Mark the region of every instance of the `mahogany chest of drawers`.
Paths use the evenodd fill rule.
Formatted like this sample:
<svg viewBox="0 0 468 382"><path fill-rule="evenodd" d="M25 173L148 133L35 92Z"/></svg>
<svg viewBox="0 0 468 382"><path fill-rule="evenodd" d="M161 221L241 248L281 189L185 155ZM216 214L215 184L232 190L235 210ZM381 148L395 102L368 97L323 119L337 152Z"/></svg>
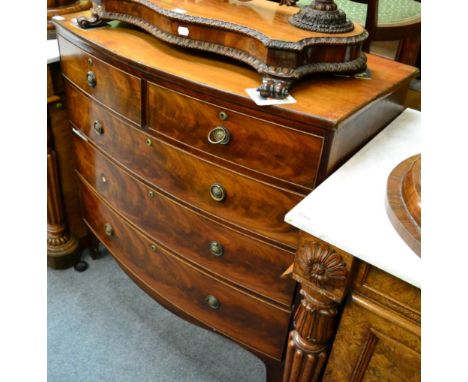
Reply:
<svg viewBox="0 0 468 382"><path fill-rule="evenodd" d="M79 185L85 222L89 229L109 250L122 268L138 285L159 302L186 319L231 338L265 360L269 380L280 378L297 287L292 280L279 278L293 261L298 238L297 230L284 222L284 215L343 162L402 111L407 86L414 69L376 57L369 57L372 80L335 77L318 77L303 81L294 88L295 105L258 107L246 96L245 89L257 86L258 73L218 57L203 57L193 52L173 48L132 27L117 24L84 31L70 21L76 14L56 23L71 126L73 132Z"/></svg>

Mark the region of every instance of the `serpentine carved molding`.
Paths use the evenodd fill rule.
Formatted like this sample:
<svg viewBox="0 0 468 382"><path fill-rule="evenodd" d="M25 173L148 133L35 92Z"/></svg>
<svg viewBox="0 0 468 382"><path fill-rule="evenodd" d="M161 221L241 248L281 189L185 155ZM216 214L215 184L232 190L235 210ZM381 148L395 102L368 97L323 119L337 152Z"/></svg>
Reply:
<svg viewBox="0 0 468 382"><path fill-rule="evenodd" d="M362 42L369 36L365 30L359 34L346 37L340 37L332 35L307 38L297 41L282 41L272 39L251 27L219 20L184 14L162 8L150 0L126 0L119 2L112 0L102 0L100 5L94 9L91 18L80 17L77 22L81 27L86 28L102 25L99 21L106 20L119 20L139 27L155 37L173 45L219 54L242 62L254 68L263 78L259 91L263 97L283 98L288 95L293 82L308 74L321 72L340 73L355 73L365 70L366 64L366 57L361 51ZM262 44L265 49L263 55L259 52L240 49L226 37L226 46L209 40L211 30L232 37L235 33L236 43L244 38L246 47L253 39ZM187 25L190 28L198 30L204 39L195 39L165 30L160 21L158 26L155 20L161 20L161 15L165 22ZM317 60L318 55L323 54L326 49L327 54L335 55L342 59L333 61ZM119 11L120 6L125 11Z"/></svg>

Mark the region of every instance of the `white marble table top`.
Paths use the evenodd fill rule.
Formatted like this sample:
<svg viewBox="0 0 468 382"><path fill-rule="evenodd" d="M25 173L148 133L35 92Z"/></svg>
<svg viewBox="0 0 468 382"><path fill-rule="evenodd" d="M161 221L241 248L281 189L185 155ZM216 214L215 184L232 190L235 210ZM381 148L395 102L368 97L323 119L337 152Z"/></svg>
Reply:
<svg viewBox="0 0 468 382"><path fill-rule="evenodd" d="M47 40L46 50L47 58L47 64L57 62L60 60L58 44L57 39L50 39L52 40Z"/></svg>
<svg viewBox="0 0 468 382"><path fill-rule="evenodd" d="M394 167L408 157L421 152L421 139L420 112L410 109L406 110L348 161L288 213L285 217L286 222L322 240L415 286L420 288L422 261L400 237L389 220L385 207L387 177Z"/></svg>

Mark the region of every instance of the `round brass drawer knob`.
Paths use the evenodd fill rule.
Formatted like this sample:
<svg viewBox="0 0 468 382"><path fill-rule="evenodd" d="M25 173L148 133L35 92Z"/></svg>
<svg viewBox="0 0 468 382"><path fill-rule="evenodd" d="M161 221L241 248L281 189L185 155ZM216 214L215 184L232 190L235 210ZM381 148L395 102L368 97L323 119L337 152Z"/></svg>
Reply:
<svg viewBox="0 0 468 382"><path fill-rule="evenodd" d="M97 83L97 81L95 73L92 71L88 71L87 74L87 82L90 87L95 87Z"/></svg>
<svg viewBox="0 0 468 382"><path fill-rule="evenodd" d="M148 193L148 197L150 198L154 198L155 196L155 192L153 190L149 190Z"/></svg>
<svg viewBox="0 0 468 382"><path fill-rule="evenodd" d="M96 134L101 135L104 133L103 123L99 120L95 120L93 123L93 127L96 133Z"/></svg>
<svg viewBox="0 0 468 382"><path fill-rule="evenodd" d="M152 243L151 243L150 247L153 252L156 252L157 251L157 247L156 244Z"/></svg>
<svg viewBox="0 0 468 382"><path fill-rule="evenodd" d="M220 111L218 115L219 119L225 121L223 120L227 120L228 116L228 114L224 111Z"/></svg>
<svg viewBox="0 0 468 382"><path fill-rule="evenodd" d="M211 185L210 190L210 194L212 198L212 199L219 202L224 200L226 196L226 194L224 189L220 184L214 183L216 184Z"/></svg>
<svg viewBox="0 0 468 382"><path fill-rule="evenodd" d="M219 301L216 297L212 295L208 295L205 299L206 302L209 307L216 310L220 308L220 304L221 305Z"/></svg>
<svg viewBox="0 0 468 382"><path fill-rule="evenodd" d="M104 226L104 231L106 235L110 237L111 236L113 235L114 231L112 226L110 225L112 224L106 223Z"/></svg>
<svg viewBox="0 0 468 382"><path fill-rule="evenodd" d="M228 143L230 139L230 135L229 130L222 126L217 126L208 133L208 139L209 143L214 144L220 144L224 145Z"/></svg>
<svg viewBox="0 0 468 382"><path fill-rule="evenodd" d="M91 66L93 65L93 60L90 58L88 58L87 61L88 65Z"/></svg>
<svg viewBox="0 0 468 382"><path fill-rule="evenodd" d="M224 249L222 245L217 241L211 241L209 244L209 248L211 253L215 256L219 257L223 256L224 252Z"/></svg>
<svg viewBox="0 0 468 382"><path fill-rule="evenodd" d="M148 146L152 146L152 140L149 138L148 137L145 141L146 145Z"/></svg>
<svg viewBox="0 0 468 382"><path fill-rule="evenodd" d="M101 176L101 182L103 183L107 183L107 179L105 175L103 173Z"/></svg>

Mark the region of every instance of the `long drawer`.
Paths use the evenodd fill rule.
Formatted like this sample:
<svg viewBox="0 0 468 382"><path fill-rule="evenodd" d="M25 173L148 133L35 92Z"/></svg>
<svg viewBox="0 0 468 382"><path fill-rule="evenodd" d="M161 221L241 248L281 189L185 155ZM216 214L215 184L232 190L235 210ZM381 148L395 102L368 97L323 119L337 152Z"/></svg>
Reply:
<svg viewBox="0 0 468 382"><path fill-rule="evenodd" d="M293 261L294 257L292 253L261 242L239 233L196 213L143 184L104 156L90 144L76 138L75 147L77 158L77 169L82 179L128 219L152 237L171 249L223 278L227 279L287 306L291 306L295 285L291 280L281 279L280 275Z"/></svg>
<svg viewBox="0 0 468 382"><path fill-rule="evenodd" d="M224 219L248 230L286 245L294 249L297 245L297 230L284 222L284 215L302 199L301 195L278 188L231 171L199 158L153 137L141 130L128 125L98 104L88 98L68 83L66 87L71 121L101 149L130 170L159 188L181 200L220 218Z"/></svg>
<svg viewBox="0 0 468 382"><path fill-rule="evenodd" d="M110 65L87 53L63 38L59 38L61 58L61 67L63 75L88 94L98 100L124 117L129 119L137 124L141 124L141 80L134 76Z"/></svg>
<svg viewBox="0 0 468 382"><path fill-rule="evenodd" d="M281 359L290 317L290 310L278 308L255 297L227 285L192 266L173 254L157 246L147 237L128 224L110 208L92 191L85 187L80 187L86 223L119 262L123 264L132 277L137 278L151 290L153 296L167 301L212 328L250 347L277 359Z"/></svg>
<svg viewBox="0 0 468 382"><path fill-rule="evenodd" d="M322 150L323 138L309 134L303 133L290 128L252 117L205 102L176 92L152 83L148 83L147 90L147 98L148 102L147 115L148 127L201 151L268 175L310 188L314 187Z"/></svg>

